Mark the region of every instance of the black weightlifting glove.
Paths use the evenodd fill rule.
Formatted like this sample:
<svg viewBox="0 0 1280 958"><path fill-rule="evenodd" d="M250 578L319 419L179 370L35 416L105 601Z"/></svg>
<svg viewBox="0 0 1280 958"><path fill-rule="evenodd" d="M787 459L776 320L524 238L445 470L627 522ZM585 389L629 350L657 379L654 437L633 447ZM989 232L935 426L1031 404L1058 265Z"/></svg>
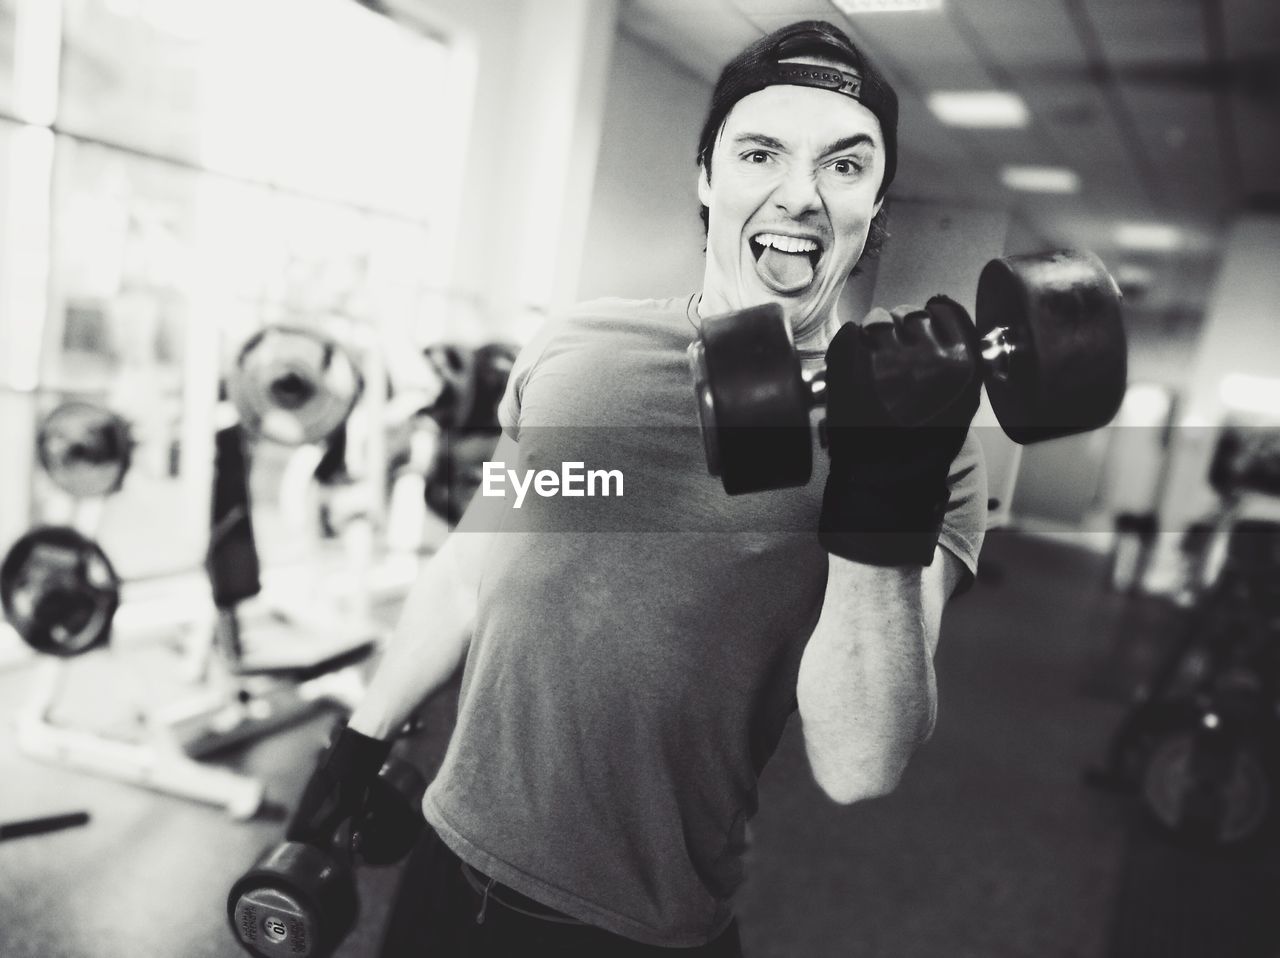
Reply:
<svg viewBox="0 0 1280 958"><path fill-rule="evenodd" d="M317 768L308 782L285 834L288 840L324 847L331 841L336 831L344 822L351 821L357 826L365 808L369 791L390 751L392 742L366 736L343 725L339 729L328 749L322 754Z"/></svg>
<svg viewBox="0 0 1280 958"><path fill-rule="evenodd" d="M827 348L827 438L831 464L820 522L820 541L827 551L854 561L878 566L927 565L932 561L949 497L948 474L979 405L981 381L977 371L977 333L965 310L947 297L934 296L923 309L894 311L893 322L844 325Z"/></svg>

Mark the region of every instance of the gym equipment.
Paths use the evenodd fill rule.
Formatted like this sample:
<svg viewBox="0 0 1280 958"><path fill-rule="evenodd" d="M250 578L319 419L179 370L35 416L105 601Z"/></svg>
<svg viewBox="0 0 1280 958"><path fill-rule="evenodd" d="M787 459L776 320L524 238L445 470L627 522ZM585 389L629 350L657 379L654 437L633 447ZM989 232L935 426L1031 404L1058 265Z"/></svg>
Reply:
<svg viewBox="0 0 1280 958"><path fill-rule="evenodd" d="M1209 485L1221 495L1228 497L1238 496L1240 492L1256 492L1280 497L1280 429L1228 425L1223 428L1216 444L1209 471Z"/></svg>
<svg viewBox="0 0 1280 958"><path fill-rule="evenodd" d="M358 914L358 903L353 870L346 862L310 845L286 842L269 850L232 888L228 901L228 916L237 941L248 953L263 958L288 955L297 958L321 958L331 953L353 927Z"/></svg>
<svg viewBox="0 0 1280 958"><path fill-rule="evenodd" d="M79 498L105 495L118 491L131 464L133 445L130 427L123 418L103 408L81 401L69 401L61 404L43 419L37 433L37 457L43 468L56 485Z"/></svg>
<svg viewBox="0 0 1280 958"><path fill-rule="evenodd" d="M1255 838L1269 822L1275 786L1275 762L1265 741L1258 738L1263 726L1245 719L1225 721L1217 711L1209 710L1191 717L1183 727L1169 730L1151 745L1142 772L1140 787L1143 803L1155 821L1177 837L1210 845L1229 846Z"/></svg>
<svg viewBox="0 0 1280 958"><path fill-rule="evenodd" d="M98 545L70 527L42 526L27 532L13 545L0 566L0 596L5 616L21 638L37 652L64 657L79 655L107 641L113 617L120 603L120 581L107 557Z"/></svg>
<svg viewBox="0 0 1280 958"><path fill-rule="evenodd" d="M1087 252L1059 251L989 261L979 277L975 313L977 349L966 343L938 355L935 369L880 370L876 387L885 405L906 426L918 425L951 396L942 391L972 375L981 375L997 417L1008 436L1020 445L1097 429L1111 420L1123 400L1127 374L1127 353L1118 286L1097 257ZM709 474L720 477L727 493L736 494L806 484L812 472L811 410L825 403L827 369L803 372L789 328L777 303L705 319L699 337L688 349Z"/></svg>
<svg viewBox="0 0 1280 958"><path fill-rule="evenodd" d="M1146 689L1112 735L1104 768L1086 777L1091 783L1136 793L1153 820L1176 837L1219 846L1255 841L1272 820L1274 796L1280 784L1280 552L1280 523L1234 519L1228 513L1229 531L1225 558L1216 578L1195 597L1182 635L1159 665Z"/></svg>
<svg viewBox="0 0 1280 958"><path fill-rule="evenodd" d="M239 352L229 386L230 397L239 411L242 424L250 433L288 446L322 441L347 420L364 390L364 379L352 358L336 341L311 330L285 326L269 326L249 338Z"/></svg>
<svg viewBox="0 0 1280 958"><path fill-rule="evenodd" d="M251 817L263 803L264 787L253 779L194 761L175 748L171 739L153 728L145 729L143 742L124 741L56 723L52 717L69 675L70 658L104 646L120 602L120 583L103 551L78 529L46 526L32 530L15 543L0 570L5 613L21 637L49 659L37 670L27 701L16 719L16 739L19 749L30 758L225 808L235 818ZM110 412L77 401L59 406L37 428L40 458L54 482L78 499L118 491L130 462L127 424Z"/></svg>
<svg viewBox="0 0 1280 958"><path fill-rule="evenodd" d="M431 437L429 452L415 457L412 448L392 462L392 486L405 486L413 490L412 496L397 489L392 500L419 507L424 500L429 509L452 526L458 523L480 481L480 466L491 454L500 434L497 411L517 355L515 347L498 341L471 349L448 343L429 346L423 353L443 385L430 404L420 411L438 427Z"/></svg>
<svg viewBox="0 0 1280 958"><path fill-rule="evenodd" d="M283 842L267 850L254 866L236 881L227 898L227 913L233 934L242 948L258 958L289 955L295 958L324 958L333 952L353 927L359 910L354 875L355 859L374 866L393 864L409 853L422 831L421 800L427 783L414 766L394 758L385 762L369 793L364 813L358 823L344 822L337 825L329 847L322 848L298 842Z"/></svg>
<svg viewBox="0 0 1280 958"><path fill-rule="evenodd" d="M280 604L281 596L268 597L269 614L245 617L244 603L263 592L248 480L252 442L262 440L291 445L325 443L342 434L348 417L364 391L365 376L339 342L309 330L274 325L254 334L239 351L226 390L235 407L222 410L232 420L216 432L210 539L206 564L214 605L214 622L188 645L189 677L202 683L199 693L151 713L149 720L185 755L199 759L276 731L328 705L349 712L363 694L361 667L379 646L384 630L364 612L346 613L336 609ZM368 587L363 569L352 569L349 579L356 588ZM336 475L339 465L336 452L326 468ZM247 778L253 785L262 799L262 784Z"/></svg>
<svg viewBox="0 0 1280 958"><path fill-rule="evenodd" d="M299 608L275 609L265 627L245 626L241 604L263 592L248 483L251 441L259 439L288 444L320 443L339 433L363 390L363 377L346 351L335 341L311 331L287 327L269 327L252 336L240 350L227 388L239 418L216 432L210 539L206 565L215 607L216 623L190 650L192 674L206 686L201 693L156 713L153 718L189 756L202 757L274 731L329 703L350 711L362 693L362 682L354 670L376 650L382 631L370 621ZM246 646L245 635L255 634L266 653Z"/></svg>
<svg viewBox="0 0 1280 958"><path fill-rule="evenodd" d="M87 824L90 819L89 812L79 811L0 824L0 841L11 839L45 834Z"/></svg>

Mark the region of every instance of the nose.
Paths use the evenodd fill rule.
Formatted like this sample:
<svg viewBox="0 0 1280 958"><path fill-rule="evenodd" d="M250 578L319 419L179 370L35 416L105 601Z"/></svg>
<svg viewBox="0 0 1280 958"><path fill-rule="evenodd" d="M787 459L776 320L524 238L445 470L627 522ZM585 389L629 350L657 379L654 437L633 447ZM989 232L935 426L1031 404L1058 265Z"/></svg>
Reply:
<svg viewBox="0 0 1280 958"><path fill-rule="evenodd" d="M773 200L778 209L793 219L801 219L805 214L815 212L821 208L822 202L817 190L816 178L812 171L802 164L795 164L788 169L774 191Z"/></svg>

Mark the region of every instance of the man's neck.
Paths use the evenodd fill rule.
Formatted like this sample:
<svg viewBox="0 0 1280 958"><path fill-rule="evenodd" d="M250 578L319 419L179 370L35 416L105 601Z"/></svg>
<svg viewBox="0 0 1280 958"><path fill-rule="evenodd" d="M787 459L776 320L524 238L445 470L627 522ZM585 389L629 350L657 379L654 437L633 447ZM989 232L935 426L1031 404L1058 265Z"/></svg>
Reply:
<svg viewBox="0 0 1280 958"><path fill-rule="evenodd" d="M834 307L823 316L815 316L805 317L797 322L791 314L787 314L788 321L792 323L792 333L797 351L805 352L825 352L828 344L841 324ZM731 311L724 298L705 289L699 296L697 315L701 319Z"/></svg>

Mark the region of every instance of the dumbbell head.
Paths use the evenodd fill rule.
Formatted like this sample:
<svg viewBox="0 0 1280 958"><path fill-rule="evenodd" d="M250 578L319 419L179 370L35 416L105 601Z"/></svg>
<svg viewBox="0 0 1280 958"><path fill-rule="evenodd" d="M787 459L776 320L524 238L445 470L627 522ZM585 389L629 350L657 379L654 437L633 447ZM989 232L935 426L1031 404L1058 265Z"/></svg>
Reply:
<svg viewBox="0 0 1280 958"><path fill-rule="evenodd" d="M980 274L974 319L983 342L981 367L989 399L1003 430L1016 442L1025 444L1101 428L1114 417L1123 399L1127 380L1127 351L1118 286L1096 255L1075 251L1055 252L991 260Z"/></svg>
<svg viewBox="0 0 1280 958"><path fill-rule="evenodd" d="M817 402L813 387L805 380L781 306L769 304L703 320L700 336L688 349L709 473L719 476L727 493L735 494L806 484L812 469L812 444L809 411Z"/></svg>
<svg viewBox="0 0 1280 958"><path fill-rule="evenodd" d="M349 867L325 851L306 844L287 842L271 848L259 862L236 882L228 896L227 913L236 940L249 954L262 958L327 958L352 929L358 910L355 880Z"/></svg>
<svg viewBox="0 0 1280 958"><path fill-rule="evenodd" d="M392 759L384 764L369 791L358 833L356 852L365 863L376 866L392 864L403 858L415 846L424 826L421 805L427 782L415 766L397 759Z"/></svg>

